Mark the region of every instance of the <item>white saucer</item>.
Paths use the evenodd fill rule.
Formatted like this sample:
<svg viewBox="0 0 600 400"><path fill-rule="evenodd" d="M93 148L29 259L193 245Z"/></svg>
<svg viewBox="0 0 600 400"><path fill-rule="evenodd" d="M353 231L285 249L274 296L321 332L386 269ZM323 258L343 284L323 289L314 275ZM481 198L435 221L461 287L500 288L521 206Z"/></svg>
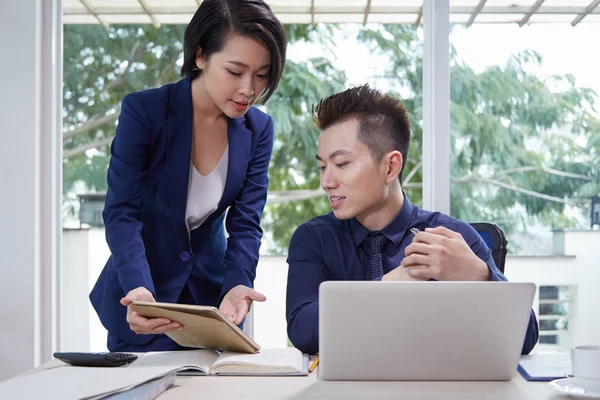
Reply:
<svg viewBox="0 0 600 400"><path fill-rule="evenodd" d="M600 399L600 380L569 378L564 378L555 380L549 383L550 387L558 392L579 398L593 398Z"/></svg>

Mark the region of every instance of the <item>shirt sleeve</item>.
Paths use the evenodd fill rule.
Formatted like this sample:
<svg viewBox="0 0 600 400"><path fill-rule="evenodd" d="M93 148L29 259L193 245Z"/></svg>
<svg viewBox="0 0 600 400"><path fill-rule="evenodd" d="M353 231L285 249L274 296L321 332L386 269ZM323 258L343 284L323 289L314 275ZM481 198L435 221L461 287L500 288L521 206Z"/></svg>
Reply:
<svg viewBox="0 0 600 400"><path fill-rule="evenodd" d="M464 240L465 240L472 250L479 258L485 262L488 268L491 281L507 281L506 277L502 273L495 264L490 249L478 233L470 224L460 221L454 230L462 235Z"/></svg>
<svg viewBox="0 0 600 400"><path fill-rule="evenodd" d="M320 283L331 279L331 274L324 262L321 255L319 236L306 225L301 225L295 232L291 240L287 260L289 266L288 273L286 305L286 315L288 336L293 345L301 351L308 354L317 354L319 346L318 301Z"/></svg>
<svg viewBox="0 0 600 400"><path fill-rule="evenodd" d="M472 226L464 222L459 222L458 226L456 231L460 233L471 248L474 253L487 264L490 274L490 280L495 281L507 281L507 279L503 273L498 269L493 260L490 249L477 232ZM522 350L522 354L529 354L538 342L539 336L539 331L537 319L534 311L532 309Z"/></svg>

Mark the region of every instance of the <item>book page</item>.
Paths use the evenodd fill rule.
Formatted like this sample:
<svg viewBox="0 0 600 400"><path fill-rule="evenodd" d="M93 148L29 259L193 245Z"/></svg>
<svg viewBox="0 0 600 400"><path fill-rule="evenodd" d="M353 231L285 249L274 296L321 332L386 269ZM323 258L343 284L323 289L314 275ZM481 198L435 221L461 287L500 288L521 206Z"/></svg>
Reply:
<svg viewBox="0 0 600 400"><path fill-rule="evenodd" d="M199 350L168 351L162 352L149 352L142 355L127 368L160 367L170 367L174 369L192 369L207 374L213 364L219 357L219 352L208 349L203 349Z"/></svg>
<svg viewBox="0 0 600 400"><path fill-rule="evenodd" d="M286 348L272 349L265 349L256 354L250 354L231 352L225 351L215 362L210 370L210 374L229 373L269 374L292 374L301 373L303 369L304 356L298 349L290 347Z"/></svg>

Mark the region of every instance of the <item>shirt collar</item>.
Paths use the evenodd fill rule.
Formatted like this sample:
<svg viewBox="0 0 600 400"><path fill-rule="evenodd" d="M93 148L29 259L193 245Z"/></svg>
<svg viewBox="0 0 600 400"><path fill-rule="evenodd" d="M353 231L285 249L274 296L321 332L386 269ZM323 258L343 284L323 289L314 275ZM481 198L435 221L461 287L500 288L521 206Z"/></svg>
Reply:
<svg viewBox="0 0 600 400"><path fill-rule="evenodd" d="M382 234L397 246L398 246L403 238L412 218L412 216L414 207L410 201L404 192L404 202L399 212L387 226L381 230ZM356 247L360 246L366 237L371 232L360 223L356 218L349 219L349 225L354 241Z"/></svg>

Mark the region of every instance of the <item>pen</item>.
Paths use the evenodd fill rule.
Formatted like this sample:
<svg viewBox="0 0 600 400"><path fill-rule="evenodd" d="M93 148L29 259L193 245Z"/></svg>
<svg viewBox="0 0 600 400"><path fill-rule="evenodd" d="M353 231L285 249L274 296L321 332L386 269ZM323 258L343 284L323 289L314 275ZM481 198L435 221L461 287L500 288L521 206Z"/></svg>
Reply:
<svg viewBox="0 0 600 400"><path fill-rule="evenodd" d="M411 233L416 236L420 231L416 228L414 227L410 229Z"/></svg>
<svg viewBox="0 0 600 400"><path fill-rule="evenodd" d="M319 356L317 356L315 360L313 362L309 369L309 373L312 373L317 366L318 366L319 360Z"/></svg>

